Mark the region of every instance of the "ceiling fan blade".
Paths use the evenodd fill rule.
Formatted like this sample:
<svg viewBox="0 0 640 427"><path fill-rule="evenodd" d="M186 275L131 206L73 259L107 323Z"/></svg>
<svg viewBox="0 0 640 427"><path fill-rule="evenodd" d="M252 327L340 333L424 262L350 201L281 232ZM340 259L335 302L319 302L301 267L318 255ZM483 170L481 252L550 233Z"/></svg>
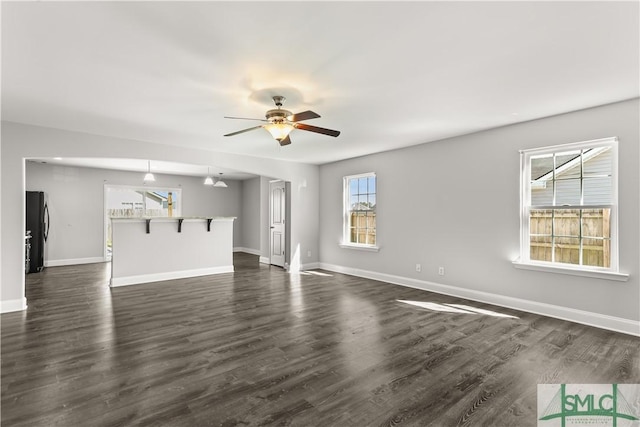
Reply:
<svg viewBox="0 0 640 427"><path fill-rule="evenodd" d="M269 120L262 119L250 118L240 117L224 116L224 118L229 119L233 119L250 120L267 122Z"/></svg>
<svg viewBox="0 0 640 427"><path fill-rule="evenodd" d="M300 123L296 123L295 126L298 129L309 131L322 134L331 136L336 137L340 135L340 131L333 130L314 126L309 125Z"/></svg>
<svg viewBox="0 0 640 427"><path fill-rule="evenodd" d="M318 118L322 117L316 113L312 111L308 110L303 112L297 113L292 115L289 119L291 122L295 122L317 118Z"/></svg>
<svg viewBox="0 0 640 427"><path fill-rule="evenodd" d="M291 144L292 141L291 141L289 136L287 135L283 140L279 141L279 143L281 146L285 146Z"/></svg>
<svg viewBox="0 0 640 427"><path fill-rule="evenodd" d="M232 136L246 132L254 130L260 128L262 128L262 125L258 125L260 126L257 126L234 132L224 135L225 137L228 136Z"/></svg>

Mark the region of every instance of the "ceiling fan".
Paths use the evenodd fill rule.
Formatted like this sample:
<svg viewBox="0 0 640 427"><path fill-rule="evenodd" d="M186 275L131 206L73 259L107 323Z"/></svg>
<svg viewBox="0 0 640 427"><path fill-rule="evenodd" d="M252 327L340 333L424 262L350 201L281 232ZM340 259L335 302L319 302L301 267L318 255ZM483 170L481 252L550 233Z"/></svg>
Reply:
<svg viewBox="0 0 640 427"><path fill-rule="evenodd" d="M287 110L281 108L286 98L283 96L273 96L272 98L277 108L268 110L265 115L266 119L258 119L238 117L231 117L225 116L225 118L232 119L255 120L267 123L227 134L223 136L232 136L260 128L264 128L283 146L291 144L290 133L293 129L299 129L331 136L336 137L340 134L340 131L333 130L309 125L298 122L321 117L317 113L308 110L300 113L294 114Z"/></svg>

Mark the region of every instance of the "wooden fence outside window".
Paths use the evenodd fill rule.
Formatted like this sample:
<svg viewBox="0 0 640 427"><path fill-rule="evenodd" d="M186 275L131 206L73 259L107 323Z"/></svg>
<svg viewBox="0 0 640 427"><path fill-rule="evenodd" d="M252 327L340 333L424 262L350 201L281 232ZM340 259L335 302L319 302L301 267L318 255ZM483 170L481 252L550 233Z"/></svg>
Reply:
<svg viewBox="0 0 640 427"><path fill-rule="evenodd" d="M556 249L554 262L573 264L580 264L580 251L582 246L582 265L605 267L610 267L611 259L610 246L610 209L550 209L546 210L532 210L530 216L530 260L552 261L552 250ZM579 217L582 210L582 219Z"/></svg>

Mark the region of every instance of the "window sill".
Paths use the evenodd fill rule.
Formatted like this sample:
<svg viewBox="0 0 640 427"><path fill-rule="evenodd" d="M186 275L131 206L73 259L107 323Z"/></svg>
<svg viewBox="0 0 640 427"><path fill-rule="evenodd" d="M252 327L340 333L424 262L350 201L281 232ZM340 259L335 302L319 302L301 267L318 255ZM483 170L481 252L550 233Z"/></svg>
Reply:
<svg viewBox="0 0 640 427"><path fill-rule="evenodd" d="M563 266L552 265L529 262L524 262L517 260L512 262L514 267L520 269L539 271L587 277L616 281L627 281L629 277L629 274L602 270L588 270Z"/></svg>
<svg viewBox="0 0 640 427"><path fill-rule="evenodd" d="M365 245L347 244L341 243L338 245L342 248L347 249L351 249L365 251L374 252L378 252L380 248L377 246Z"/></svg>

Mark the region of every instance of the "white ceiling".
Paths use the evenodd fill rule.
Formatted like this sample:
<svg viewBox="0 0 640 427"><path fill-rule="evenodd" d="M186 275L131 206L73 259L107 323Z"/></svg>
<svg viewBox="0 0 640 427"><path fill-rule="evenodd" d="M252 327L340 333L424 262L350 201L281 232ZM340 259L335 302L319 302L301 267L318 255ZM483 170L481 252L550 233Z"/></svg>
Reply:
<svg viewBox="0 0 640 427"><path fill-rule="evenodd" d="M639 96L639 2L262 2L2 2L2 116L5 120L139 140L317 164L408 146L631 98ZM342 131L338 139L295 129L291 136L294 144L282 148L262 129L227 138L222 135L260 123L222 118L227 115L260 118L272 107L271 95L286 95L285 107L295 112L311 109L323 117L306 123Z"/></svg>

